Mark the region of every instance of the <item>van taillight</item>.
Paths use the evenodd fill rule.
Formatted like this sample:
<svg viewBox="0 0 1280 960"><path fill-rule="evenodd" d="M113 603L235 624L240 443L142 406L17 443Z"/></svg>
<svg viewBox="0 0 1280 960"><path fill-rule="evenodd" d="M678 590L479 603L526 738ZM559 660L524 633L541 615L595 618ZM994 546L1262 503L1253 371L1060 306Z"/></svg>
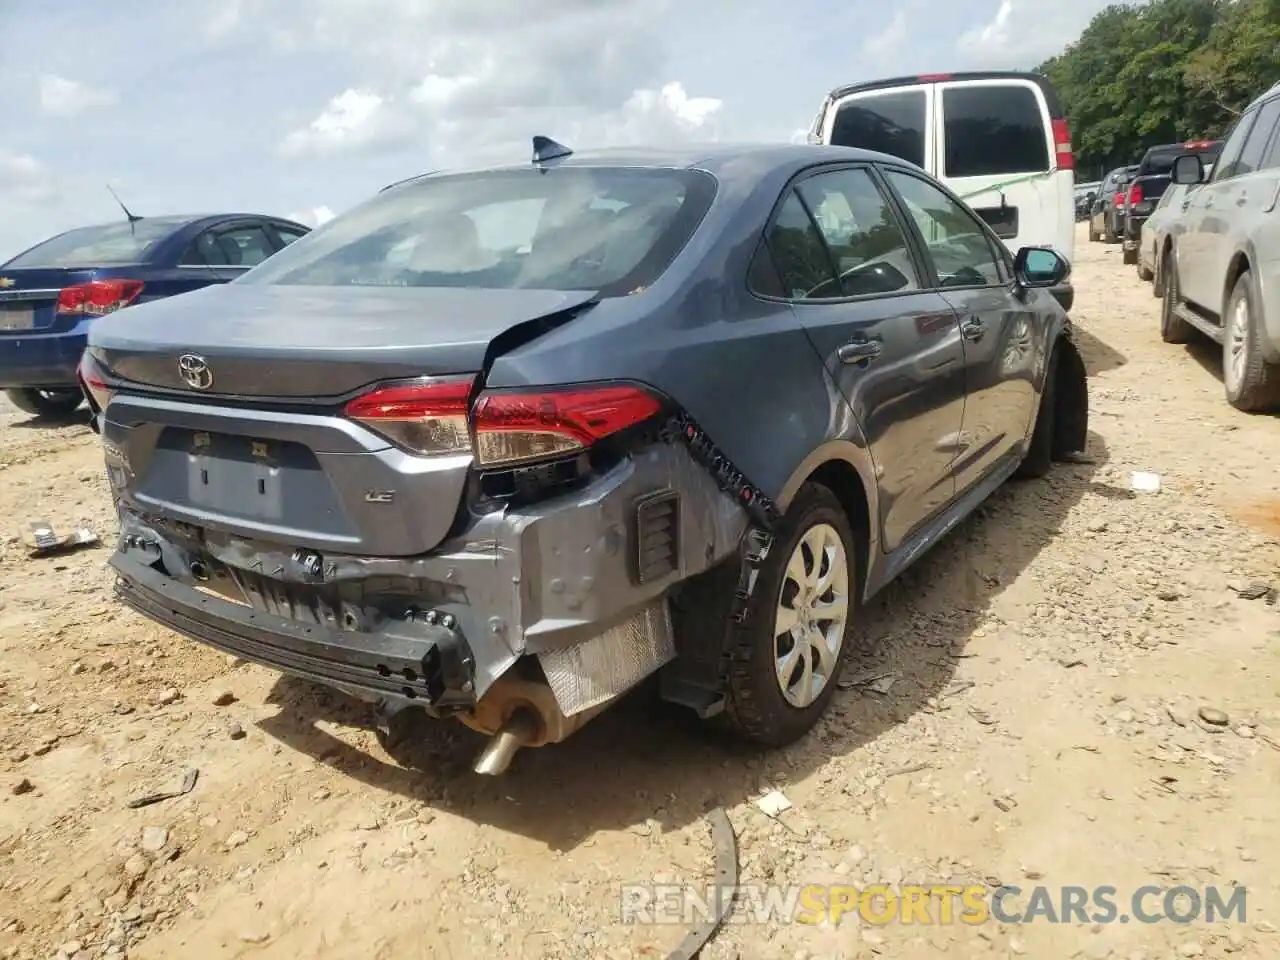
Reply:
<svg viewBox="0 0 1280 960"><path fill-rule="evenodd" d="M424 455L458 455L473 452L479 467L500 467L583 452L599 440L652 419L662 408L661 402L644 388L629 384L601 384L541 389L534 391L484 391L471 403L475 382L470 376L385 385L351 400L343 412L413 453Z"/></svg>
<svg viewBox="0 0 1280 960"><path fill-rule="evenodd" d="M1057 168L1061 170L1074 170L1074 163L1068 123L1065 118L1056 118L1051 121L1052 132L1055 145L1055 160Z"/></svg>

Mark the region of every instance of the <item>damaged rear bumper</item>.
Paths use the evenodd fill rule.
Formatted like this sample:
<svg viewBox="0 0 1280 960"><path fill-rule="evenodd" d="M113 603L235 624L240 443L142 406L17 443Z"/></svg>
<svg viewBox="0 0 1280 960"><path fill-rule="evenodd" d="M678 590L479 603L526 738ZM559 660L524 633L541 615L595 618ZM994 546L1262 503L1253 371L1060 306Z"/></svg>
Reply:
<svg viewBox="0 0 1280 960"><path fill-rule="evenodd" d="M563 718L584 715L627 690L676 656L665 595L672 585L711 568L737 549L748 524L747 513L681 445L658 443L639 452L584 487L530 507L499 507L473 519L464 532L419 558L376 558L329 554L254 540L150 514L123 498L120 507L121 540L112 564L119 576L118 596L141 614L226 653L370 699L484 720L485 729L507 722L510 710L488 710L485 701L541 672L553 701L537 706L544 718L552 706ZM523 660L536 660L540 671L512 670Z"/></svg>
<svg viewBox="0 0 1280 960"><path fill-rule="evenodd" d="M240 658L310 680L322 682L354 694L420 700L438 710L470 707L474 701L474 662L462 637L446 623L421 623L417 635L378 633L358 637L319 624L309 625L202 592L121 551L109 561L118 574L116 597L143 615L193 639Z"/></svg>

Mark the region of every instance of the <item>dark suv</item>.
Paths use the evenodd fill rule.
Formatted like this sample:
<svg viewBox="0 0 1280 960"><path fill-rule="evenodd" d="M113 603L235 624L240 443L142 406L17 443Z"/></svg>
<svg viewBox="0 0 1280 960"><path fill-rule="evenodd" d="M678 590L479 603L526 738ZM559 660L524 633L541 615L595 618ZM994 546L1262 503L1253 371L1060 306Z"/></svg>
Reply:
<svg viewBox="0 0 1280 960"><path fill-rule="evenodd" d="M1100 239L1108 244L1118 242L1123 225L1123 208L1125 197L1124 190L1137 167L1135 166L1117 168L1108 173L1100 186L1093 204L1089 220L1089 241L1096 241Z"/></svg>
<svg viewBox="0 0 1280 960"><path fill-rule="evenodd" d="M1155 208L1171 181L1171 174L1176 157L1191 153L1198 155L1203 165L1211 168L1222 150L1222 141L1199 140L1149 147L1138 165L1135 176L1128 182L1123 211L1123 263L1136 264L1143 225Z"/></svg>

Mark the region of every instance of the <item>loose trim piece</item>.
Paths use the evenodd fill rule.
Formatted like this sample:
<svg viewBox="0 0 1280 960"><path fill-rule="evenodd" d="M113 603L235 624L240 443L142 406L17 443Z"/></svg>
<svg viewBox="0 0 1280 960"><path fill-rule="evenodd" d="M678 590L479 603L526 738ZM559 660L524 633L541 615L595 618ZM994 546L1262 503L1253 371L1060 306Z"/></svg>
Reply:
<svg viewBox="0 0 1280 960"><path fill-rule="evenodd" d="M742 506L754 524L744 535L741 566L731 611L732 621L741 624L748 619L749 604L761 566L773 542L772 530L781 516L776 504L748 481L745 477L717 447L706 432L688 415L682 412L671 418L663 428L662 435L665 442L680 441L687 446L695 460L709 471L721 490L729 494Z"/></svg>
<svg viewBox="0 0 1280 960"><path fill-rule="evenodd" d="M732 909L739 878L739 868L736 841L732 826L723 808L715 808L706 816L711 825L716 869L714 887L716 892L714 916L692 927L673 952L668 954L666 960L695 960L727 919Z"/></svg>

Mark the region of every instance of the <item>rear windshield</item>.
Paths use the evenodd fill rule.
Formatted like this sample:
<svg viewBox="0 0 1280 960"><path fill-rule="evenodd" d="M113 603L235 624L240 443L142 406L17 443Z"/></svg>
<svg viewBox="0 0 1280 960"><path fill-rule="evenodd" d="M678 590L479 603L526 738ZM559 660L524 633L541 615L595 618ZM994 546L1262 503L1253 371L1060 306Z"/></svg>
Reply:
<svg viewBox="0 0 1280 960"><path fill-rule="evenodd" d="M1173 165L1176 158L1183 155L1197 154L1205 165L1214 163L1221 152L1222 145L1221 141L1217 141L1202 149L1191 149L1181 144L1151 148L1143 158L1139 167L1138 176L1171 176Z"/></svg>
<svg viewBox="0 0 1280 960"><path fill-rule="evenodd" d="M926 114L925 93L921 90L908 90L898 92L865 96L845 102L837 110L831 137L831 144L873 150L900 158L921 167L925 161L924 153Z"/></svg>
<svg viewBox="0 0 1280 960"><path fill-rule="evenodd" d="M655 282L686 243L714 197L717 182L707 173L683 169L566 166L539 173L535 168L430 177L388 190L300 239L234 282L268 285L467 287L497 289L593 290L604 296L622 296Z"/></svg>
<svg viewBox="0 0 1280 960"><path fill-rule="evenodd" d="M32 248L4 265L8 268L59 268L138 263L146 259L146 254L152 245L172 232L176 226L171 220L143 220L133 224L125 223L79 228L55 237Z"/></svg>
<svg viewBox="0 0 1280 960"><path fill-rule="evenodd" d="M965 85L945 89L942 94L945 149L945 176L952 178L1046 172L1050 169L1049 136L1039 98L1031 87L1019 84Z"/></svg>

